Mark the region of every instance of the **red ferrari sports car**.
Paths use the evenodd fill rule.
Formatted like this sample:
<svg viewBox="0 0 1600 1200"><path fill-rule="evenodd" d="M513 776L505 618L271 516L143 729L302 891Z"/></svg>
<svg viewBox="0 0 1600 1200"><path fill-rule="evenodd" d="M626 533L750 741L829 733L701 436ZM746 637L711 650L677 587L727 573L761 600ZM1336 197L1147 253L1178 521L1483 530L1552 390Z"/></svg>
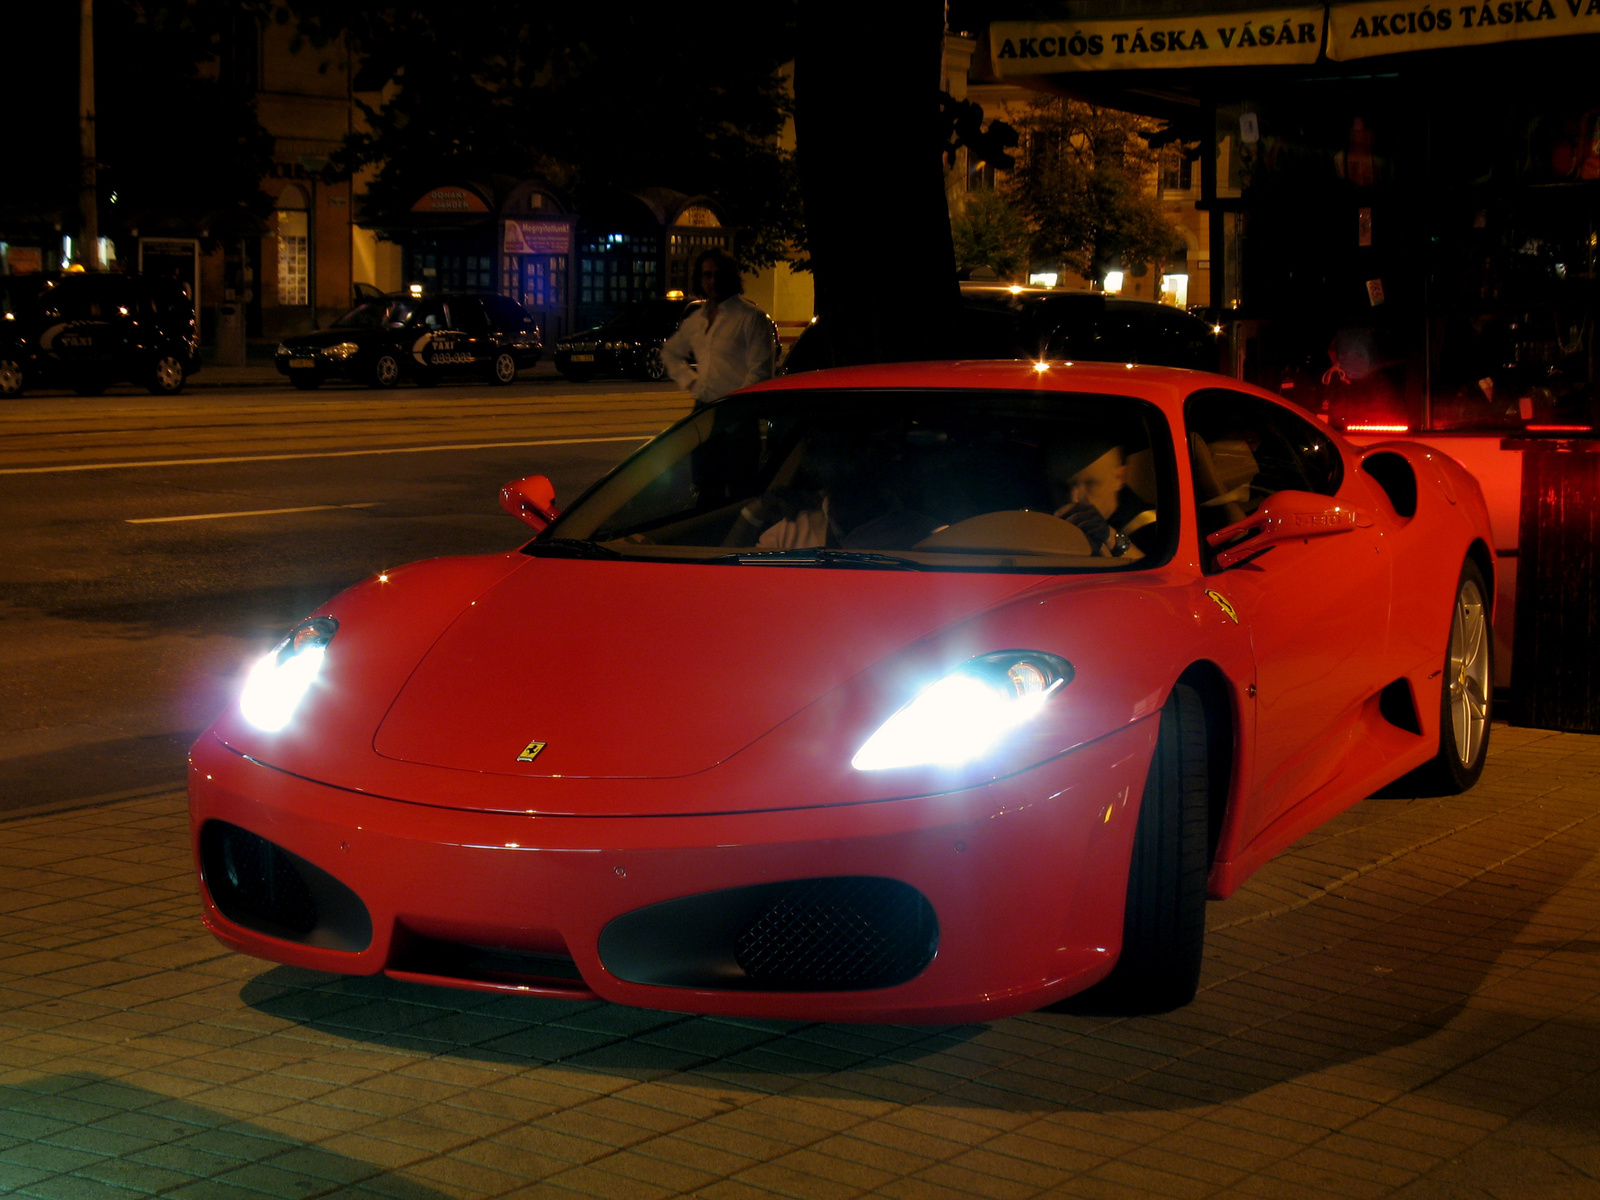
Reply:
<svg viewBox="0 0 1600 1200"><path fill-rule="evenodd" d="M501 502L539 532L514 552L422 562L370 578L316 610L253 668L239 698L191 751L191 824L207 926L230 948L311 969L692 1012L819 1020L942 1022L997 1018L1087 991L1127 1011L1167 1010L1193 997L1200 972L1206 896L1224 897L1271 855L1347 806L1413 769L1461 791L1481 772L1489 729L1492 544L1479 486L1455 461L1415 442L1353 447L1276 397L1229 379L1180 369L986 361L855 368L788 377L734 395L672 426L560 513L543 476L507 484Z"/></svg>

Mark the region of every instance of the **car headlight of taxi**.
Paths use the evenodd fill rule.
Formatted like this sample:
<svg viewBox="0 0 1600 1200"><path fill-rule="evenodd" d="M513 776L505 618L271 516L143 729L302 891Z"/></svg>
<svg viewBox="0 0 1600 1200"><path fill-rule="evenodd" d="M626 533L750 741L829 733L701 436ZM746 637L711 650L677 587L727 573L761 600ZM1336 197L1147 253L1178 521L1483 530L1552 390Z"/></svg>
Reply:
<svg viewBox="0 0 1600 1200"><path fill-rule="evenodd" d="M322 353L328 358L335 361L343 361L358 353L360 348L357 344L350 342L343 342L326 348Z"/></svg>
<svg viewBox="0 0 1600 1200"><path fill-rule="evenodd" d="M241 714L252 726L265 732L278 732L287 725L306 694L316 680L327 648L339 627L334 618L318 617L302 621L271 651L260 659L250 671L240 697Z"/></svg>
<svg viewBox="0 0 1600 1200"><path fill-rule="evenodd" d="M853 757L851 766L864 771L928 765L953 767L978 759L997 745L1011 731L1036 716L1052 696L1074 678L1071 664L1055 655L1032 651L1003 651L976 657L923 689L879 727Z"/></svg>
<svg viewBox="0 0 1600 1200"><path fill-rule="evenodd" d="M279 343L276 348L275 352L275 356L286 357L292 356L293 352L287 344L283 343Z"/></svg>

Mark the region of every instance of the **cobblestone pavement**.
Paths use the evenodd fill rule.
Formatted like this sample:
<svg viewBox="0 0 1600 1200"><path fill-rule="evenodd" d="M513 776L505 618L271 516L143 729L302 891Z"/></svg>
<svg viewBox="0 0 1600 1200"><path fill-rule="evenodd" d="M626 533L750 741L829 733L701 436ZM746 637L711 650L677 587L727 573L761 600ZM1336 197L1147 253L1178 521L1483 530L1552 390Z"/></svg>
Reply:
<svg viewBox="0 0 1600 1200"><path fill-rule="evenodd" d="M200 928L181 795L165 794L0 823L0 1193L49 1198L472 1197L984 1197L1564 1198L1600 1196L1600 739L1499 726L1484 782L1465 798L1370 798L1269 865L1236 898L1212 905L1204 990L1187 1009L1137 1020L1042 1012L979 1026L924 1028L792 1024L703 1018L323 976L228 954Z"/></svg>

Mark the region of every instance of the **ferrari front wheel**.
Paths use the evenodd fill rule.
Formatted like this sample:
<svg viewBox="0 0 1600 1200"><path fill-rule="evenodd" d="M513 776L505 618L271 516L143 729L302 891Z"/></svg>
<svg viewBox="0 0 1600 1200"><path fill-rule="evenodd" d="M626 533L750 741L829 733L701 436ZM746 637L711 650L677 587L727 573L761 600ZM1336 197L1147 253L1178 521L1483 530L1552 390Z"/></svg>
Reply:
<svg viewBox="0 0 1600 1200"><path fill-rule="evenodd" d="M1458 794L1471 788L1482 774L1489 738L1492 703L1492 634L1487 586L1480 568L1470 559L1463 564L1456 591L1444 661L1438 754L1425 769L1435 790L1444 794Z"/></svg>
<svg viewBox="0 0 1600 1200"><path fill-rule="evenodd" d="M1203 952L1208 861L1209 775L1207 717L1198 691L1181 682L1173 687L1161 713L1157 743L1140 803L1126 895L1122 950L1110 976L1084 996L1098 1007L1127 1015L1167 1012L1192 1001L1198 987Z"/></svg>

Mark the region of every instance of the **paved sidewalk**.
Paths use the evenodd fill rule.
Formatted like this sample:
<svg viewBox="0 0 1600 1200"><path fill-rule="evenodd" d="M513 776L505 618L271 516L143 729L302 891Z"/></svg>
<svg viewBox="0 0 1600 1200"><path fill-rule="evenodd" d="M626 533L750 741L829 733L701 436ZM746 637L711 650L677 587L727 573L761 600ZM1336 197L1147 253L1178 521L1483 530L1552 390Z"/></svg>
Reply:
<svg viewBox="0 0 1600 1200"><path fill-rule="evenodd" d="M199 926L181 796L165 795L0 823L0 1194L55 1198L466 1197L896 1197L1229 1197L1549 1200L1600 1196L1600 738L1498 727L1485 780L1465 798L1368 800L1271 863L1234 899L1211 906L1206 976L1197 1002L1169 1016L1128 1020L1043 1012L980 1026L922 1028L792 1024L683 1017L603 1005L509 998L296 971L226 953Z"/></svg>

